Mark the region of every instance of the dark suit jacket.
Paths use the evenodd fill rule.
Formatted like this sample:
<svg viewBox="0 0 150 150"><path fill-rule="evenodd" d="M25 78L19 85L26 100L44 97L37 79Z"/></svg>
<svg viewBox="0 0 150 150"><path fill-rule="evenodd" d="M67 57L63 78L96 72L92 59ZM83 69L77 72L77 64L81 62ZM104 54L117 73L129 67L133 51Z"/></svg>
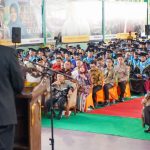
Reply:
<svg viewBox="0 0 150 150"><path fill-rule="evenodd" d="M15 51L15 50L9 47L3 46L0 45L0 126L14 124L18 123L17 122L16 112L15 103L15 96L16 94L21 92L23 88L24 85L23 78L20 68Z"/></svg>

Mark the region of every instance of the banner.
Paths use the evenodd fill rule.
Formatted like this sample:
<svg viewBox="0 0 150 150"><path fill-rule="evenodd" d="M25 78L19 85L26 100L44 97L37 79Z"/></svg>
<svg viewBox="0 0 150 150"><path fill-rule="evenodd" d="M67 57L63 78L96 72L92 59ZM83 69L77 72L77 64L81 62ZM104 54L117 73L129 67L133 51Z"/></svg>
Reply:
<svg viewBox="0 0 150 150"><path fill-rule="evenodd" d="M144 32L145 30L145 29L147 9L146 3L142 2L105 2L105 23L106 25L105 30L105 34L112 35L110 34L124 33L128 33L129 31L134 32L139 32L137 33Z"/></svg>
<svg viewBox="0 0 150 150"><path fill-rule="evenodd" d="M1 0L0 3L0 39L11 39L12 33L12 28L15 27L21 27L21 38L23 39L27 39L42 38L42 21L41 4L41 0Z"/></svg>
<svg viewBox="0 0 150 150"><path fill-rule="evenodd" d="M62 41L62 43L74 43L85 42L89 42L90 37L86 35L81 35L79 36L63 36Z"/></svg>
<svg viewBox="0 0 150 150"><path fill-rule="evenodd" d="M101 1L99 0L52 0L48 0L46 3L46 13L47 33L48 37L49 35L53 37L58 36L58 34L61 34L63 36L73 36L88 35L86 36L93 35L100 35L101 33L101 22L102 18L101 5Z"/></svg>

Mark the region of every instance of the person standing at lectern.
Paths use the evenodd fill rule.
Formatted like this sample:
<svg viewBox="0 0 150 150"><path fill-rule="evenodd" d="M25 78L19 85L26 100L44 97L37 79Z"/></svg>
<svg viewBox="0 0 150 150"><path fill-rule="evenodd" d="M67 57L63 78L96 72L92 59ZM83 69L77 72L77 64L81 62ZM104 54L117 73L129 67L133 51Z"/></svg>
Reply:
<svg viewBox="0 0 150 150"><path fill-rule="evenodd" d="M15 129L15 125L17 124L17 120L15 104L15 95L21 92L24 86L23 76L17 59L17 56L14 49L12 48L0 45L0 150L12 150L13 148L14 139Z"/></svg>

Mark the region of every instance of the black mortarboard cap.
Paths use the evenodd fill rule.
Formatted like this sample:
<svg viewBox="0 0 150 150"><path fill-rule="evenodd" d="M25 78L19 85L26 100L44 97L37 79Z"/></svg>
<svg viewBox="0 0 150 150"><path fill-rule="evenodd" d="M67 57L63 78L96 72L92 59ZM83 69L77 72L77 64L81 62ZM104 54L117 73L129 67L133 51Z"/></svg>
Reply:
<svg viewBox="0 0 150 150"><path fill-rule="evenodd" d="M80 54L77 52L74 53L75 56L79 56Z"/></svg>
<svg viewBox="0 0 150 150"><path fill-rule="evenodd" d="M142 52L138 55L142 56L146 56L148 54L146 52Z"/></svg>
<svg viewBox="0 0 150 150"><path fill-rule="evenodd" d="M139 55L138 52L135 51L134 53L135 55Z"/></svg>
<svg viewBox="0 0 150 150"><path fill-rule="evenodd" d="M94 52L94 49L91 48L86 51L88 52Z"/></svg>
<svg viewBox="0 0 150 150"><path fill-rule="evenodd" d="M37 52L37 50L33 48L28 48L30 51Z"/></svg>
<svg viewBox="0 0 150 150"><path fill-rule="evenodd" d="M90 42L86 45L91 46L95 46L95 43L94 42Z"/></svg>
<svg viewBox="0 0 150 150"><path fill-rule="evenodd" d="M73 46L72 45L68 45L68 47L72 48Z"/></svg>
<svg viewBox="0 0 150 150"><path fill-rule="evenodd" d="M40 58L37 58L36 61L38 62L44 59Z"/></svg>
<svg viewBox="0 0 150 150"><path fill-rule="evenodd" d="M140 41L140 43L141 45L145 45L147 43L144 41Z"/></svg>
<svg viewBox="0 0 150 150"><path fill-rule="evenodd" d="M140 37L144 40L145 38L146 40L146 36L145 36Z"/></svg>
<svg viewBox="0 0 150 150"><path fill-rule="evenodd" d="M123 57L122 53L118 53L116 54L117 58L119 57Z"/></svg>
<svg viewBox="0 0 150 150"><path fill-rule="evenodd" d="M146 43L150 44L150 40L147 40Z"/></svg>
<svg viewBox="0 0 150 150"><path fill-rule="evenodd" d="M80 45L79 44L75 47L78 49L81 49Z"/></svg>
<svg viewBox="0 0 150 150"><path fill-rule="evenodd" d="M20 48L18 50L17 48L17 52L23 52L24 50Z"/></svg>
<svg viewBox="0 0 150 150"><path fill-rule="evenodd" d="M39 52L44 52L44 49L43 48L39 48L38 51Z"/></svg>
<svg viewBox="0 0 150 150"><path fill-rule="evenodd" d="M97 54L97 58L98 58L102 56L106 54L104 52L100 52L98 53Z"/></svg>
<svg viewBox="0 0 150 150"><path fill-rule="evenodd" d="M50 51L49 47L44 47L44 51L46 52L50 52Z"/></svg>
<svg viewBox="0 0 150 150"><path fill-rule="evenodd" d="M59 51L62 52L66 53L67 51L67 49L63 48L59 48Z"/></svg>
<svg viewBox="0 0 150 150"><path fill-rule="evenodd" d="M60 50L57 49L53 52L56 54L61 54Z"/></svg>
<svg viewBox="0 0 150 150"><path fill-rule="evenodd" d="M107 50L106 53L113 53L113 51L111 50Z"/></svg>

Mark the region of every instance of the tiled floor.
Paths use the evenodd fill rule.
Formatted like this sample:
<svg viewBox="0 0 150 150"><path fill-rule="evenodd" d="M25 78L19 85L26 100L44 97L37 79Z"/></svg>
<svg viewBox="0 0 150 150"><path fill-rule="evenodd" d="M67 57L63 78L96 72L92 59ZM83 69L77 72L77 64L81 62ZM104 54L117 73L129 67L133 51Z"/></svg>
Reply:
<svg viewBox="0 0 150 150"><path fill-rule="evenodd" d="M66 130L58 129L54 129L54 136L55 144L54 142L55 150L150 150L150 141L145 141L141 140L131 139L115 136L98 134L82 132ZM42 131L42 150L51 150L51 146L48 144L50 144L49 139L51 136L51 129L43 128Z"/></svg>

